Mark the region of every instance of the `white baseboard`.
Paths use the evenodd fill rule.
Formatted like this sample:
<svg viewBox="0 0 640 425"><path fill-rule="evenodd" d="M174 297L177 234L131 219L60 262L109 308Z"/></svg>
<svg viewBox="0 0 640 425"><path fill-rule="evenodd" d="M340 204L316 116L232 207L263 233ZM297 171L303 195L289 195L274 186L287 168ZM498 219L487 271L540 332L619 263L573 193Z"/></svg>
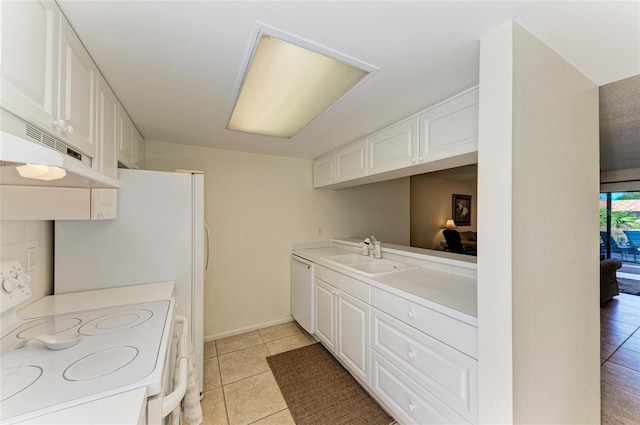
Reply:
<svg viewBox="0 0 640 425"><path fill-rule="evenodd" d="M256 330L285 323L290 322L294 320L292 316L288 316L277 320L263 323L256 324L246 327L224 332L211 335L207 335L204 337L204 341L207 342L248 332Z"/></svg>

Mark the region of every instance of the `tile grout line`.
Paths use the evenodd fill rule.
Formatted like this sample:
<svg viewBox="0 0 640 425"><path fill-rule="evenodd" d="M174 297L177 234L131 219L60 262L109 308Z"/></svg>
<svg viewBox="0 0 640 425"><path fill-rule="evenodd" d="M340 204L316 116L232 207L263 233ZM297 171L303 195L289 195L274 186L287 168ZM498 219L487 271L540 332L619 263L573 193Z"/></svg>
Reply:
<svg viewBox="0 0 640 425"><path fill-rule="evenodd" d="M254 420L256 421L251 422L248 424L246 425L251 425L257 423L257 422L265 419L280 413L284 411L288 410L288 406L287 408L281 410L270 414L261 418Z"/></svg>
<svg viewBox="0 0 640 425"><path fill-rule="evenodd" d="M220 356L218 350L217 343L214 339L214 343L216 350L216 361L218 365L218 371L220 380L223 402L225 410L225 415L227 422L227 424L231 424L229 416L229 410L227 406L226 395L224 389L224 385L222 379L222 375L220 367Z"/></svg>

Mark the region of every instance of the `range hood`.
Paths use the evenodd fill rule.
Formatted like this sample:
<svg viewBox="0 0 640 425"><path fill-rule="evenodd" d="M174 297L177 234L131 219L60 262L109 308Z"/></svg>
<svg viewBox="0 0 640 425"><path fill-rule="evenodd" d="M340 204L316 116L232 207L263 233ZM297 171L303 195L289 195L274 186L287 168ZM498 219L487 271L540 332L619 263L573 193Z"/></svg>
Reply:
<svg viewBox="0 0 640 425"><path fill-rule="evenodd" d="M92 159L70 148L62 142L41 131L35 127L5 110L1 109L1 116L2 124L0 132L0 185L80 188L121 188L125 185L119 180L104 175L91 168ZM23 177L17 168L27 164L41 165L51 167L60 174L64 174L63 177L50 180Z"/></svg>

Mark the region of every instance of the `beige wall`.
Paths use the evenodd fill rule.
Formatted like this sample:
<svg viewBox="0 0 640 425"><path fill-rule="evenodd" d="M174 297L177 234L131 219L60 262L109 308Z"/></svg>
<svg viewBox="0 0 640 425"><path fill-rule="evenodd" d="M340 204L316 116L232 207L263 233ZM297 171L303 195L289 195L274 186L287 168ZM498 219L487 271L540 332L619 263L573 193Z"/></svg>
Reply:
<svg viewBox="0 0 640 425"><path fill-rule="evenodd" d="M434 177L437 173L410 176L410 242L411 246L429 249L442 249L441 243L444 239L442 232L446 220L452 218L452 194L472 195L472 214L470 226L457 226L458 231L476 230L477 222L477 178L463 180L441 177Z"/></svg>
<svg viewBox="0 0 640 425"><path fill-rule="evenodd" d="M26 250L33 247L37 248L37 255L38 259L35 270L26 272L32 279L30 285L32 292L32 298L24 302L22 306L27 305L47 295L51 295L53 291L53 221L15 221L1 220L0 225L0 259L5 260L16 259L20 261L26 271Z"/></svg>
<svg viewBox="0 0 640 425"><path fill-rule="evenodd" d="M290 253L292 243L327 240L333 237L363 236L373 234L381 241L409 245L409 179L407 178L335 191L312 189L312 162L307 160L188 146L146 140L145 167L152 170L196 169L205 172L205 220L211 229L212 261L205 283L205 338L210 339L290 319ZM322 227L323 235L317 236L317 228Z"/></svg>
<svg viewBox="0 0 640 425"><path fill-rule="evenodd" d="M481 42L478 189L479 213L478 300L480 423L600 423L600 403L598 217L599 160L598 147L598 87L581 73L521 27L511 22L484 37Z"/></svg>

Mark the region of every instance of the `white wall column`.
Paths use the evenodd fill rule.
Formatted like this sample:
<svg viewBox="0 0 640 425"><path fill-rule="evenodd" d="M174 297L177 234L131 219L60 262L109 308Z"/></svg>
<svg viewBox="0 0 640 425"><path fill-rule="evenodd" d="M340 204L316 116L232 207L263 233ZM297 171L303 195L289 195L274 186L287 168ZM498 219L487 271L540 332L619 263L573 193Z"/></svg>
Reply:
<svg viewBox="0 0 640 425"><path fill-rule="evenodd" d="M478 228L479 232L478 285L480 423L599 423L600 416L598 210L599 172L598 87L561 57L517 24L509 22L484 37L481 42L478 192Z"/></svg>

